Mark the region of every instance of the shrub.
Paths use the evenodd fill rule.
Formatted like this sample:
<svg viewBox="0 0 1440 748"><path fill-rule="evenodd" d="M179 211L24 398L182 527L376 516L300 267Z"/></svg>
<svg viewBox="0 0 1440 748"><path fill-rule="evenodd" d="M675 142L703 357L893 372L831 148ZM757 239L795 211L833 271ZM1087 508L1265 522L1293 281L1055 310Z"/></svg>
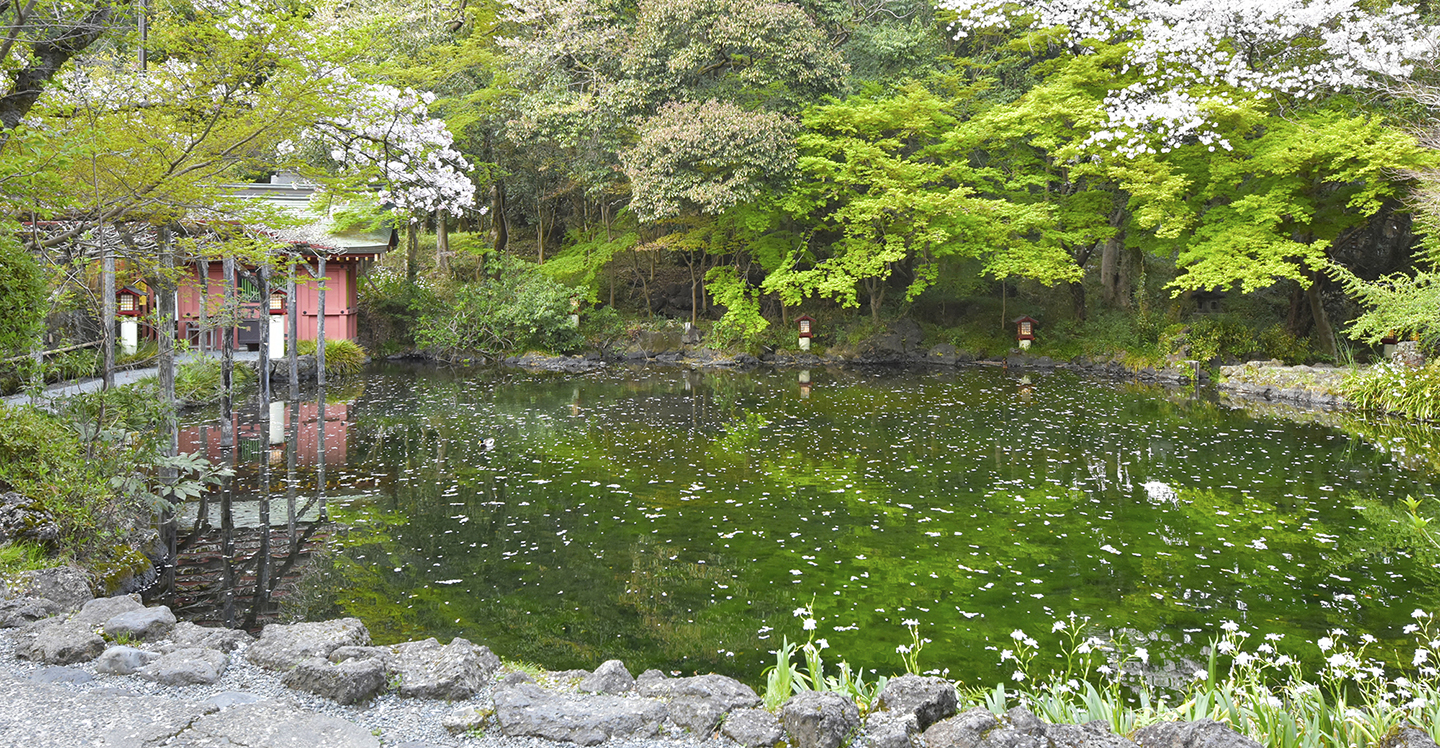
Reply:
<svg viewBox="0 0 1440 748"><path fill-rule="evenodd" d="M221 362L217 359L206 358L183 363L176 369L176 401L195 403L206 403L217 402L221 396ZM254 369L248 366L234 366L231 383L237 388L251 385L258 381Z"/></svg>
<svg viewBox="0 0 1440 748"><path fill-rule="evenodd" d="M1168 356L1175 356L1207 362L1218 358L1222 360L1244 358L1256 350L1255 335L1249 326L1237 318L1225 314L1197 319L1186 324L1173 325L1160 335L1161 352Z"/></svg>
<svg viewBox="0 0 1440 748"><path fill-rule="evenodd" d="M327 377L343 378L353 376L359 373L363 367L367 353L362 346L348 339L326 340L325 355L325 368ZM315 340L302 340L296 345L298 355L313 355L318 348Z"/></svg>
<svg viewBox="0 0 1440 748"><path fill-rule="evenodd" d="M516 350L539 349L560 352L578 346L582 340L579 330L571 323L573 289L539 274L532 265L512 257L503 257L500 279L484 278L480 281L438 290L421 314L414 331L416 343L443 358L455 358L471 352L496 354Z"/></svg>
<svg viewBox="0 0 1440 748"><path fill-rule="evenodd" d="M43 274L33 258L7 232L0 240L0 301L7 313L0 315L0 351L26 351L40 333L46 308L46 286Z"/></svg>
<svg viewBox="0 0 1440 748"><path fill-rule="evenodd" d="M1380 363L1367 370L1357 370L1343 380L1339 388L1343 396L1358 408L1397 413L1420 420L1433 420L1440 416L1440 362L1433 361L1417 369L1389 362Z"/></svg>

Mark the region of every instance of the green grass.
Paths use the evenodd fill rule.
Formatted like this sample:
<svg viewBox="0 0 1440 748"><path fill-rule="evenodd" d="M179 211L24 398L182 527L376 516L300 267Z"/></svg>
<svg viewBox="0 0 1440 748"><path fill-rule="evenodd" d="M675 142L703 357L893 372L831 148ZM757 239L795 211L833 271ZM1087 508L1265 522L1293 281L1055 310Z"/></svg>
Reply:
<svg viewBox="0 0 1440 748"><path fill-rule="evenodd" d="M363 367L366 356L365 350L355 342L348 340L326 340L325 353L325 369L327 377L343 378L353 376L359 373ZM298 355L315 355L318 344L313 340L301 340L296 347Z"/></svg>
<svg viewBox="0 0 1440 748"><path fill-rule="evenodd" d="M1421 367L1413 369L1403 365L1385 362L1347 376L1339 386L1345 398L1360 409L1394 413L1418 420L1434 420L1440 416L1440 362L1433 361Z"/></svg>
<svg viewBox="0 0 1440 748"><path fill-rule="evenodd" d="M64 564L65 558L51 557L43 547L32 543L21 541L8 541L0 545L0 578L7 577L20 572L42 569Z"/></svg>

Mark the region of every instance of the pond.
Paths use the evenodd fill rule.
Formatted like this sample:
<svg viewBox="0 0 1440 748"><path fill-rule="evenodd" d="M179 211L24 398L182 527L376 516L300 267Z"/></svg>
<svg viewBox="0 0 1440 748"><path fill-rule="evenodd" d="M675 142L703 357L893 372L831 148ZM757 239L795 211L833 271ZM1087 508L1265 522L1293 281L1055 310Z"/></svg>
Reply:
<svg viewBox="0 0 1440 748"><path fill-rule="evenodd" d="M918 663L975 686L1007 679L999 654L1017 628L1038 639L1047 658L1060 649L1054 621L1076 614L1074 629L1148 647L1156 677L1189 675L1225 620L1255 632L1284 634L1280 649L1316 660L1314 641L1333 628L1372 633L1394 652L1413 608L1440 608L1440 552L1411 529L1400 498L1432 494L1436 473L1416 452L1440 442L1429 428L1392 438L1246 413L1179 391L1106 382L1065 372L1021 376L996 369L707 372L619 369L580 377L383 364L319 402L278 403L239 416L239 448L220 451L214 422L193 423L182 434L185 447L237 463L238 475L224 493L180 511L181 561L169 597L185 616L253 627L278 618L358 616L379 642L462 635L506 657L564 670L622 658L633 671L722 672L756 684L780 642L824 638L827 658L889 673L905 670L896 647L911 643L910 621L927 642Z"/></svg>

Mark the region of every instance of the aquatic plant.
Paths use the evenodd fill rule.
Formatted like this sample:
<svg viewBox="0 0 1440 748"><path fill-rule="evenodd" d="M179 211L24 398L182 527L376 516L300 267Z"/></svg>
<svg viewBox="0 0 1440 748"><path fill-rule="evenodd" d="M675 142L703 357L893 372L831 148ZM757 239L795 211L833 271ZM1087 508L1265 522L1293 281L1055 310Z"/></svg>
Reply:
<svg viewBox="0 0 1440 748"><path fill-rule="evenodd" d="M1421 367L1414 368L1385 361L1366 370L1360 370L1343 380L1340 386L1343 395L1357 407L1362 409L1396 413L1419 420L1433 420L1440 416L1440 362L1433 361Z"/></svg>
<svg viewBox="0 0 1440 748"><path fill-rule="evenodd" d="M815 639L814 634L818 624L813 612L814 600L810 604L795 610L794 615L803 619L803 629L810 633L809 638L799 649L805 661L804 673L791 659L798 647L784 637L780 648L774 651L776 663L765 671L766 687L763 699L766 709L777 710L790 696L806 691L829 691L841 694L855 702L862 712L868 712L889 679L875 674L876 678L867 684L864 668L853 669L846 661L840 660L835 676L827 676L821 652L830 647L826 638Z"/></svg>
<svg viewBox="0 0 1440 748"><path fill-rule="evenodd" d="M365 350L353 341L344 339L326 340L325 355L325 368L327 376L341 378L357 375L363 367L366 356ZM318 347L314 340L301 340L296 347L298 355L313 355Z"/></svg>

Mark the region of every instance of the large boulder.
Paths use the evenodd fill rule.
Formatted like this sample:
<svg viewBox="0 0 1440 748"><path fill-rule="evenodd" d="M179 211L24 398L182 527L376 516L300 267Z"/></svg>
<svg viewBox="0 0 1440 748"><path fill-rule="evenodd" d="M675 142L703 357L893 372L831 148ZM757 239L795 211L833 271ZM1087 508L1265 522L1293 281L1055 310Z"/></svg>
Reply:
<svg viewBox="0 0 1440 748"><path fill-rule="evenodd" d="M976 748L987 734L1000 728L1002 723L992 713L981 707L975 707L957 715L934 724L924 731L923 738L927 748Z"/></svg>
<svg viewBox="0 0 1440 748"><path fill-rule="evenodd" d="M958 702L953 685L942 678L906 674L888 681L878 697L878 710L914 715L922 732L932 725L955 714Z"/></svg>
<svg viewBox="0 0 1440 748"><path fill-rule="evenodd" d="M777 716L762 708L748 708L734 710L728 715L721 727L721 734L748 748L773 748L784 739L784 731Z"/></svg>
<svg viewBox="0 0 1440 748"><path fill-rule="evenodd" d="M61 535L61 530L55 514L45 507L41 502L13 491L0 492L0 543L11 541L23 541L53 549Z"/></svg>
<svg viewBox="0 0 1440 748"><path fill-rule="evenodd" d="M104 634L117 640L126 637L140 641L151 641L163 638L168 635L176 624L176 618L170 608L164 605L121 613L107 620L103 626Z"/></svg>
<svg viewBox="0 0 1440 748"><path fill-rule="evenodd" d="M91 626L100 626L115 616L125 613L146 609L137 593L119 596L95 598L84 603L80 609L72 618Z"/></svg>
<svg viewBox="0 0 1440 748"><path fill-rule="evenodd" d="M344 646L362 646L370 644L368 631L357 618L345 618L331 621L289 624L270 624L265 626L258 641L251 645L246 652L246 658L252 663L274 670L286 671L303 659L310 657L326 657L337 648Z"/></svg>
<svg viewBox="0 0 1440 748"><path fill-rule="evenodd" d="M870 748L916 748L919 744L918 738L921 733L918 720L914 712L900 711L876 711L870 715L865 724L862 742Z"/></svg>
<svg viewBox="0 0 1440 748"><path fill-rule="evenodd" d="M64 665L92 660L104 652L106 642L87 625L77 621L65 621L52 618L36 622L24 628L15 643L15 653L18 658L53 664Z"/></svg>
<svg viewBox="0 0 1440 748"><path fill-rule="evenodd" d="M369 700L383 688L386 681L383 664L377 659L349 659L336 665L318 656L301 660L294 669L282 676L281 683L290 688L316 694L346 705Z"/></svg>
<svg viewBox="0 0 1440 748"><path fill-rule="evenodd" d="M7 628L17 628L58 614L65 611L64 607L54 601L43 598L33 597L20 597L0 601L0 629Z"/></svg>
<svg viewBox="0 0 1440 748"><path fill-rule="evenodd" d="M620 694L635 690L635 679L620 660L610 660L603 663L579 684L579 690L593 693Z"/></svg>
<svg viewBox="0 0 1440 748"><path fill-rule="evenodd" d="M1237 732L1225 725L1210 719L1203 719L1192 722L1163 722L1137 730L1133 736L1134 742L1143 748L1260 748L1260 744L1254 740Z"/></svg>
<svg viewBox="0 0 1440 748"><path fill-rule="evenodd" d="M732 678L715 674L683 678L665 680L670 700L668 707L671 721L696 733L710 733L727 714L737 709L759 707L762 702L759 696L748 686Z"/></svg>
<svg viewBox="0 0 1440 748"><path fill-rule="evenodd" d="M18 573L6 587L5 597L36 597L50 600L64 607L65 610L74 610L93 598L88 576L85 571L75 567L65 566Z"/></svg>
<svg viewBox="0 0 1440 748"><path fill-rule="evenodd" d="M1080 725L1057 724L1045 726L1045 734L1053 748L1137 748L1134 742L1113 733L1105 723L1097 720Z"/></svg>
<svg viewBox="0 0 1440 748"><path fill-rule="evenodd" d="M493 697L496 719L503 734L514 737L525 736L572 742L586 746L599 744L610 738L637 738L652 737L659 733L667 712L664 704L652 699L605 696L567 697L549 693L531 683L497 690Z"/></svg>
<svg viewBox="0 0 1440 748"><path fill-rule="evenodd" d="M353 660L376 660L382 664L387 677L397 680L399 695L409 698L423 698L454 701L469 699L489 682L502 663L488 648L458 637L442 647L435 638L389 646L346 646L337 648L330 653L329 659L334 662Z"/></svg>
<svg viewBox="0 0 1440 748"><path fill-rule="evenodd" d="M172 744L187 746L261 746L274 748L379 748L379 740L366 729L344 719L299 710L271 701L263 701L251 704L238 705L198 719L176 738Z"/></svg>
<svg viewBox="0 0 1440 748"><path fill-rule="evenodd" d="M157 653L126 646L114 646L105 650L95 661L95 668L97 672L108 674L125 675L134 673L143 667L158 659L161 655Z"/></svg>
<svg viewBox="0 0 1440 748"><path fill-rule="evenodd" d="M1424 731L1412 725L1399 725L1388 733L1376 744L1375 748L1436 748L1436 742Z"/></svg>
<svg viewBox="0 0 1440 748"><path fill-rule="evenodd" d="M212 649L224 652L232 652L241 646L254 642L255 638L244 630L200 626L187 621L177 622L169 634L169 649L196 648Z"/></svg>
<svg viewBox="0 0 1440 748"><path fill-rule="evenodd" d="M831 692L803 692L792 697L782 706L781 720L795 748L839 748L860 724L858 708L853 702L839 694Z"/></svg>
<svg viewBox="0 0 1440 748"><path fill-rule="evenodd" d="M192 648L173 651L146 665L136 672L137 677L168 686L195 685L211 685L218 682L223 675L228 665L228 655L211 649Z"/></svg>

